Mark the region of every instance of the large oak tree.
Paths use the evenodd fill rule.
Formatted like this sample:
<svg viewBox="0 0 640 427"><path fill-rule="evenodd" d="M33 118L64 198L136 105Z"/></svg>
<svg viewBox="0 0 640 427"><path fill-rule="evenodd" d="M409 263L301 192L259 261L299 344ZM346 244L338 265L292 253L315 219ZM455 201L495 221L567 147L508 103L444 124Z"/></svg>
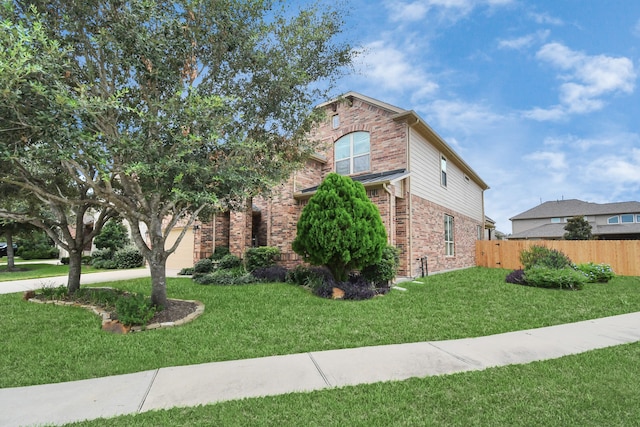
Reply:
<svg viewBox="0 0 640 427"><path fill-rule="evenodd" d="M152 279L152 301L157 305L166 305L166 260L181 241L182 234L171 247L165 247L167 237L176 222L185 217L191 221L204 210L227 205L266 190L288 176L293 167L314 148L306 136L319 117L312 109L314 103L327 97L332 84L350 64L355 51L335 37L343 30L340 12L320 4L293 11L285 1L239 0L187 0L175 1L149 0L88 0L83 2L56 0L32 0L44 20L48 38L70 48L59 80L73 91L79 133L72 133L62 149L52 150L64 169L66 178L91 189L87 195L100 201L103 207L116 209L132 225L133 239L149 263ZM27 2L14 1L20 14L27 15ZM58 137L39 141L44 146L61 142Z"/></svg>

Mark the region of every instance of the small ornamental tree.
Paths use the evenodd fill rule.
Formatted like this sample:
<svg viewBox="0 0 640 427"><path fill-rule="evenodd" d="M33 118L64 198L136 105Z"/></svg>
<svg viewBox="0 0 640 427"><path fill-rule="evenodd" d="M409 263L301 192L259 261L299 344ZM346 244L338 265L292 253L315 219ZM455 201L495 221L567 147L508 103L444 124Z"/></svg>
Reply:
<svg viewBox="0 0 640 427"><path fill-rule="evenodd" d="M585 216L574 216L576 217L569 218L566 225L563 229L567 232L564 235L564 239L569 240L589 240L593 239L592 231L592 227L584 217Z"/></svg>
<svg viewBox="0 0 640 427"><path fill-rule="evenodd" d="M131 243L128 234L127 228L122 222L122 218L112 218L104 225L101 232L94 239L95 246L99 249L108 249L114 254L118 249L122 249Z"/></svg>
<svg viewBox="0 0 640 427"><path fill-rule="evenodd" d="M293 250L313 265L324 265L329 269L337 281L345 281L349 272L380 261L383 249L387 246L386 231L377 208L368 198L363 185L347 177L332 172L324 180L303 210L297 225L297 234L292 244Z"/></svg>

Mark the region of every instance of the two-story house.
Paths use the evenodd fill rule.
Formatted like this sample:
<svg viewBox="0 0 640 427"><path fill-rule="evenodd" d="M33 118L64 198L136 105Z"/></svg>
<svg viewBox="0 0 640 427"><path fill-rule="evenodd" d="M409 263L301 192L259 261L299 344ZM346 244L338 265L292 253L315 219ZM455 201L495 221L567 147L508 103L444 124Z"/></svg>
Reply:
<svg viewBox="0 0 640 427"><path fill-rule="evenodd" d="M565 232L564 228L568 219L577 216L583 216L592 227L592 236L602 240L615 240L640 239L640 202L634 201L602 204L586 202L575 199L548 201L510 218L512 225L512 234L509 239L555 240L563 238Z"/></svg>
<svg viewBox="0 0 640 427"><path fill-rule="evenodd" d="M388 242L401 250L400 276L419 276L425 267L431 272L475 266L475 241L485 236L484 190L489 188L473 169L417 114L354 92L349 92L341 97L317 106L326 110L327 119L316 128L311 137L320 142L318 154L310 159L268 198L257 197L248 203L246 211L221 213L210 224L197 224L194 234L194 257L195 261L210 256L216 246L228 246L233 254L240 255L250 246L276 246L282 251L281 263L289 268L302 261L292 250L290 245L296 234L297 221L304 206L327 174L334 171L351 177L364 185L370 198L378 207L388 235Z"/></svg>

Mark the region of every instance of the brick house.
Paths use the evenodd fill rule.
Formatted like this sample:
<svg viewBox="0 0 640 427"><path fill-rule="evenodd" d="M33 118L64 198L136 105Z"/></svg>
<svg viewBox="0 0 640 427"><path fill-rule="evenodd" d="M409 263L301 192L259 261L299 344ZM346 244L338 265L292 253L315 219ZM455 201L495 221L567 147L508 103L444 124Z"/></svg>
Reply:
<svg viewBox="0 0 640 427"><path fill-rule="evenodd" d="M350 176L364 185L370 198L378 207L388 235L388 242L401 250L400 276L419 276L425 259L431 272L475 266L475 241L485 237L484 193L489 187L458 154L414 112L402 109L354 92L349 92L341 97L317 106L326 110L327 119L316 128L311 137L320 142L318 153L284 183L280 184L269 198L257 197L247 203L247 210L240 212L227 212L220 214L210 223L197 223L194 232L194 261L210 256L216 246L228 246L232 253L241 256L250 246L276 246L282 251L281 264L291 267L301 262L300 257L291 250L291 243L295 237L297 220L303 208L325 176L333 171Z"/></svg>

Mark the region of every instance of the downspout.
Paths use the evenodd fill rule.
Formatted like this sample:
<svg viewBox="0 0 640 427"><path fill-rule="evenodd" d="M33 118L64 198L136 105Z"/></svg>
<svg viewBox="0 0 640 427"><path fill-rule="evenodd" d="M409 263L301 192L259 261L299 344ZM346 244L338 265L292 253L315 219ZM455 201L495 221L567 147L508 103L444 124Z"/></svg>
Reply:
<svg viewBox="0 0 640 427"><path fill-rule="evenodd" d="M388 195L389 205L389 210L388 214L389 222L389 226L393 229L389 231L389 237L392 237L390 244L396 247L396 219L395 214L392 210L391 202L392 202L394 196L388 186L390 183L383 183L382 186L385 191ZM394 221L391 221L391 218L394 218ZM395 207L395 202L394 205Z"/></svg>

